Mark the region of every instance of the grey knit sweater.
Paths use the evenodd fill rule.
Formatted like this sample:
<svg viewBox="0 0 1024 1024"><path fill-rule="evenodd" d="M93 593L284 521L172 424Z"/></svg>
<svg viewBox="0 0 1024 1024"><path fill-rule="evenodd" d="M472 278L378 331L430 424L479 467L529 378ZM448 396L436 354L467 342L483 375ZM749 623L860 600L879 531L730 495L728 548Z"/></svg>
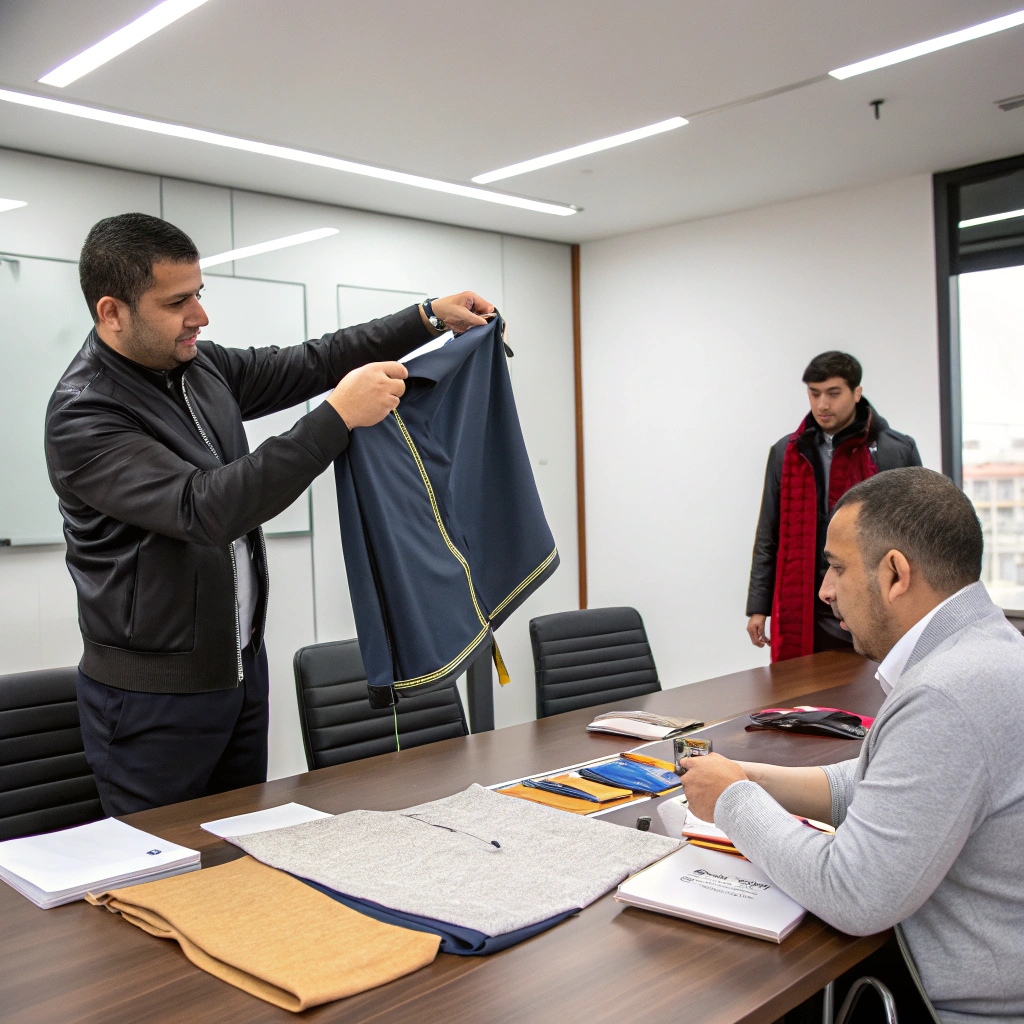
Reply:
<svg viewBox="0 0 1024 1024"><path fill-rule="evenodd" d="M834 838L812 831L790 817L763 789L749 781L734 783L719 798L714 819L744 854L798 902L841 931L852 934L873 934L900 923L930 998L944 1024L972 1021L1024 1022L1024 641L979 583L959 593L936 613L919 639L903 673L883 705L857 759L826 767L832 794Z"/></svg>

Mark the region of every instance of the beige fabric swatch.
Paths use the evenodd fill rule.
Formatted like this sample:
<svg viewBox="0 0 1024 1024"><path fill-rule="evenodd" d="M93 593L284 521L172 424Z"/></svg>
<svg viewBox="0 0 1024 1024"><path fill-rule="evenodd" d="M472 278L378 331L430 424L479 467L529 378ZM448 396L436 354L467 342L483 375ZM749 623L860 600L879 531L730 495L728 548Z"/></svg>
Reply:
<svg viewBox="0 0 1024 1024"><path fill-rule="evenodd" d="M378 922L342 905L287 874L247 857L219 866L138 885L87 895L88 902L103 906L152 935L176 940L191 963L217 977L277 1006L295 1012L377 987L429 964L435 959L441 937Z"/></svg>

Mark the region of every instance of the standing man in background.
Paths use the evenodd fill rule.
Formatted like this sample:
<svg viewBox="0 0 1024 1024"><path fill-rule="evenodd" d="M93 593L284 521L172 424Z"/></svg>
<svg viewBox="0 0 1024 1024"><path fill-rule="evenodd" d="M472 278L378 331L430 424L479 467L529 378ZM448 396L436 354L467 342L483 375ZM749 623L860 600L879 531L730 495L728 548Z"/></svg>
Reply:
<svg viewBox="0 0 1024 1024"><path fill-rule="evenodd" d="M45 447L48 471L64 517L68 567L76 585L84 650L76 687L84 746L106 814L117 815L266 781L269 683L264 637L269 584L262 523L286 509L347 447L351 430L378 423L399 405L408 372L396 360L449 328L457 333L485 322L494 306L469 291L287 348L229 349L197 338L209 321L199 301L202 283L198 251L188 235L159 218L134 212L102 220L89 231L80 259L80 281L95 327L56 387L46 414ZM287 431L249 452L242 422L295 406L332 389L326 400Z"/></svg>
<svg viewBox="0 0 1024 1024"><path fill-rule="evenodd" d="M914 439L892 429L861 394L862 366L852 355L830 350L815 357L803 373L811 409L793 434L784 436L770 449L754 546L747 603L747 631L755 647L770 643L773 662L822 651L851 649L850 633L841 627L830 606L816 597L828 567L823 552L829 516L837 501L856 484L883 470L922 465ZM770 637L766 622L771 617Z"/></svg>

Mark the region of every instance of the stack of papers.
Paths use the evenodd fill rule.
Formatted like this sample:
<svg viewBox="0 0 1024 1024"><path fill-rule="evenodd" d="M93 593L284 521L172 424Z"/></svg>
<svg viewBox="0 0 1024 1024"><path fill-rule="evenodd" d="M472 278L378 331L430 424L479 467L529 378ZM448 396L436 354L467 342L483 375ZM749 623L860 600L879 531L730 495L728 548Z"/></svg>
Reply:
<svg viewBox="0 0 1024 1024"><path fill-rule="evenodd" d="M642 739L657 740L664 739L684 731L700 727L703 723L696 720L671 718L640 711L616 711L598 715L587 727L587 731L609 733Z"/></svg>
<svg viewBox="0 0 1024 1024"><path fill-rule="evenodd" d="M199 852L165 841L113 818L47 834L10 840L0 843L0 878L43 910L85 898L86 893L142 883L198 869L201 865Z"/></svg>
<svg viewBox="0 0 1024 1024"><path fill-rule="evenodd" d="M751 863L720 853L688 845L628 879L619 886L615 899L633 906L779 943L795 929L805 915L805 910L770 881L767 876Z"/></svg>

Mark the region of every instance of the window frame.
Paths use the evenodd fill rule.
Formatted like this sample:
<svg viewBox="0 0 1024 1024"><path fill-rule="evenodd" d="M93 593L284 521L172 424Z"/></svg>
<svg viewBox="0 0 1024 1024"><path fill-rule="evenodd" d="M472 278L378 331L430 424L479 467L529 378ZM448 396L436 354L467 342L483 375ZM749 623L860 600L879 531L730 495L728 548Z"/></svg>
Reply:
<svg viewBox="0 0 1024 1024"><path fill-rule="evenodd" d="M961 272L1024 265L1024 246L1015 246L971 258L968 266L962 266L959 254L959 191L962 186L982 182L1024 168L1024 154L939 173L933 175L933 194L940 392L940 424L943 473L963 488L961 383L958 280Z"/></svg>

